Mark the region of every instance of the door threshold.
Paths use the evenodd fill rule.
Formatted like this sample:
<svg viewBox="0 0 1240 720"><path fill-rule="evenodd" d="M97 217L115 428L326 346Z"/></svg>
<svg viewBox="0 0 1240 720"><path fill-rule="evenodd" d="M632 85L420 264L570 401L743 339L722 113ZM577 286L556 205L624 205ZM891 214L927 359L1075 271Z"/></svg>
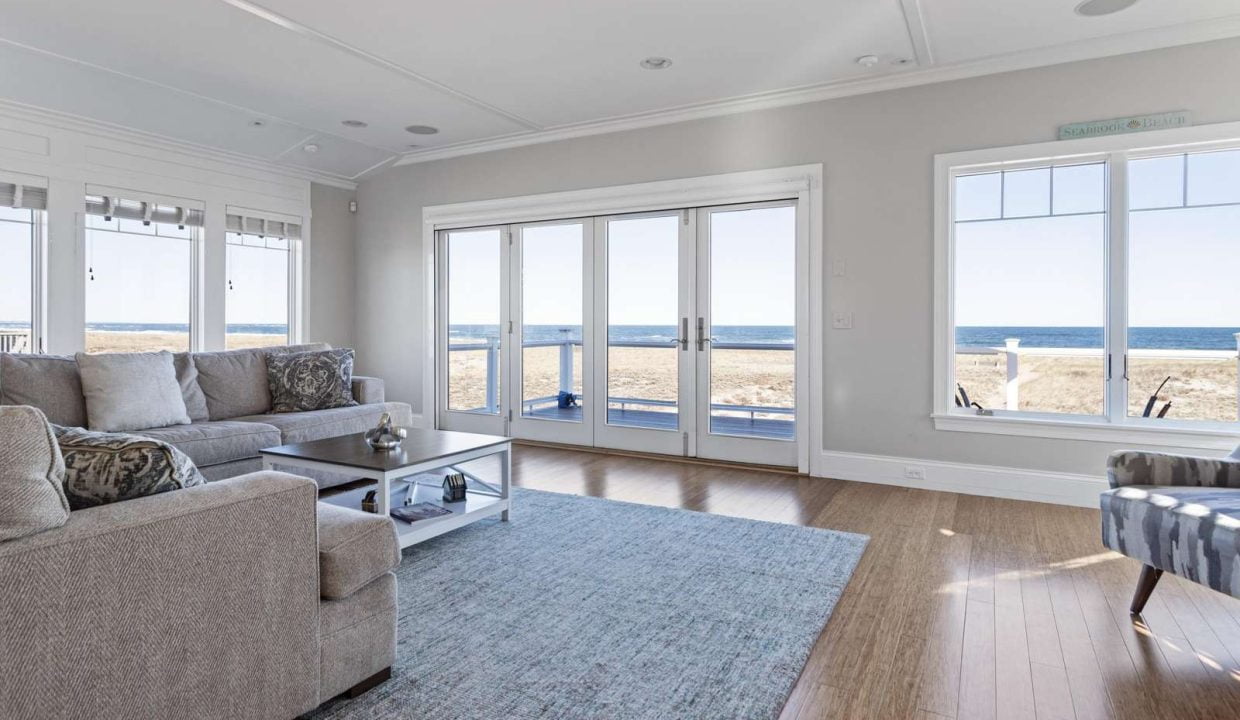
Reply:
<svg viewBox="0 0 1240 720"><path fill-rule="evenodd" d="M687 464L737 469L755 470L790 475L811 476L800 473L793 467L752 463L735 462L703 458L633 451L522 439L514 439L513 444L518 445L577 451L596 454L675 462Z"/></svg>

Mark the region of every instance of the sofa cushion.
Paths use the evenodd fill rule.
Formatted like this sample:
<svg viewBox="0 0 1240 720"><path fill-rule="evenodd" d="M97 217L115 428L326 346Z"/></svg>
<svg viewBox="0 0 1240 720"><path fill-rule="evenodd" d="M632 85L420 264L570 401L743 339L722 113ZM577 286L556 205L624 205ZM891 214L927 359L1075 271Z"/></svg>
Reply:
<svg viewBox="0 0 1240 720"><path fill-rule="evenodd" d="M276 354L267 357L268 381L272 399L272 413L284 413L320 410L357 405L352 394L351 382L354 359L354 350L350 349L331 350Z"/></svg>
<svg viewBox="0 0 1240 720"><path fill-rule="evenodd" d="M246 415L269 412L271 408L271 399L265 358L270 354L331 349L327 344L319 344L225 351L194 354L194 363L198 373L198 383L204 395L210 420L224 420Z"/></svg>
<svg viewBox="0 0 1240 720"><path fill-rule="evenodd" d="M240 421L261 423L279 428L284 444L296 443L364 432L377 425L380 416L385 412L391 413L394 424L407 427L413 421L410 406L404 403L384 403L293 413L281 413L254 415L236 418Z"/></svg>
<svg viewBox="0 0 1240 720"><path fill-rule="evenodd" d="M4 354L0 354L0 405L25 405L39 408L52 424L71 426L86 426L87 416L77 364L73 357L45 355Z"/></svg>
<svg viewBox="0 0 1240 720"><path fill-rule="evenodd" d="M174 366L177 378L189 418L194 422L209 420L209 412L206 404L206 400L198 381L198 373L191 353L176 353L174 357Z"/></svg>
<svg viewBox="0 0 1240 720"><path fill-rule="evenodd" d="M42 412L30 406L0 407L0 541L11 540L62 526L69 518L69 505L63 490L64 462L51 428Z"/></svg>
<svg viewBox="0 0 1240 720"><path fill-rule="evenodd" d="M1240 488L1213 488L1146 485L1119 487L1101 495L1103 543L1106 547L1138 560L1145 564L1183 577L1236 597L1240 597Z"/></svg>
<svg viewBox="0 0 1240 720"><path fill-rule="evenodd" d="M175 371L172 353L162 351L147 353L76 354L77 362L87 409L88 427L93 431L118 432L191 423L189 418Z"/></svg>
<svg viewBox="0 0 1240 720"><path fill-rule="evenodd" d="M401 555L394 523L390 518L320 502L317 509L320 576L320 594L323 598L335 600L347 597L375 579L399 566Z"/></svg>
<svg viewBox="0 0 1240 720"><path fill-rule="evenodd" d="M84 429L54 426L54 431L64 459L65 467L64 487L71 509L75 510L152 495L202 484L206 481L186 455L170 445L154 439L132 434L95 432Z"/></svg>
<svg viewBox="0 0 1240 720"><path fill-rule="evenodd" d="M206 421L192 424L138 431L138 434L168 443L187 455L199 468L241 460L257 458L261 449L283 445L280 431L275 427L261 423L232 421Z"/></svg>

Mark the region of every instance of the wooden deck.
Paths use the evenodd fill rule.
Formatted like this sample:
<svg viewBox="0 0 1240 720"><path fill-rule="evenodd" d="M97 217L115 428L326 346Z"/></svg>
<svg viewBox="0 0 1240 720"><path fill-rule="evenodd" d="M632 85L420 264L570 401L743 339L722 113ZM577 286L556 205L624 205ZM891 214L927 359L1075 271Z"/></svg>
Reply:
<svg viewBox="0 0 1240 720"><path fill-rule="evenodd" d="M792 440L795 436L795 423L791 420L786 420L725 416L711 416L711 433L737 436L782 439ZM608 408L608 424L622 426L650 429L675 430L678 426L678 412ZM550 405L523 412L523 416L542 419L581 422L582 409L578 407L561 409L554 405Z"/></svg>
<svg viewBox="0 0 1240 720"><path fill-rule="evenodd" d="M1155 590L1143 618L1131 618L1126 610L1137 579L1139 564L1101 547L1097 510L849 482L707 464L518 445L514 458L515 482L520 486L869 534L871 543L783 709L782 720L852 718L941 720L947 718L1202 720L1240 717L1240 602L1168 574Z"/></svg>

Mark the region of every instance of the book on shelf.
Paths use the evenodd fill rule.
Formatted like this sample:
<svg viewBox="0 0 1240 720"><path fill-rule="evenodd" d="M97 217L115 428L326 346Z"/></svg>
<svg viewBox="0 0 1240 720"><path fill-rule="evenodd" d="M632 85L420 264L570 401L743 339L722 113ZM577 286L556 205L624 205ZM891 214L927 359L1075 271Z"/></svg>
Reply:
<svg viewBox="0 0 1240 720"><path fill-rule="evenodd" d="M433 503L423 502L399 507L391 509L391 516L406 522L411 523L421 520L444 516L453 511Z"/></svg>

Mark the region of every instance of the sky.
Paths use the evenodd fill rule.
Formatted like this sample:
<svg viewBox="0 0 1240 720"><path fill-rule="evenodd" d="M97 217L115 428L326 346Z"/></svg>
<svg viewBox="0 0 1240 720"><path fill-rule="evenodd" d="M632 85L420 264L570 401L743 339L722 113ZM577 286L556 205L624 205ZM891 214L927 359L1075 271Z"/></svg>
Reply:
<svg viewBox="0 0 1240 720"><path fill-rule="evenodd" d="M1103 326L1105 319L1107 217L1101 212L1107 186L1101 164L1056 169L1053 181L1054 213L1088 213L1054 217L958 222L998 217L1001 199L1007 216L1048 213L1052 186L1049 169L1007 172L1000 189L999 173L961 177L956 185L956 321L958 326ZM1190 155L1186 166L1183 155L1130 161L1129 166L1129 325L1136 327L1240 327L1240 206L1165 208L1188 201L1189 205L1240 203L1240 150Z"/></svg>
<svg viewBox="0 0 1240 720"><path fill-rule="evenodd" d="M792 325L795 321L795 209L789 206L713 213L711 217L711 247L712 319L715 325ZM608 291L609 323L615 325L677 325L681 315L678 303L680 213L666 216L615 219L609 222L608 258L609 278ZM583 226L579 221L561 224L532 226L523 229L522 286L523 322L532 325L580 325L582 321ZM499 288L501 233L497 229L451 232L448 247L449 321L451 325L497 324L501 313Z"/></svg>

